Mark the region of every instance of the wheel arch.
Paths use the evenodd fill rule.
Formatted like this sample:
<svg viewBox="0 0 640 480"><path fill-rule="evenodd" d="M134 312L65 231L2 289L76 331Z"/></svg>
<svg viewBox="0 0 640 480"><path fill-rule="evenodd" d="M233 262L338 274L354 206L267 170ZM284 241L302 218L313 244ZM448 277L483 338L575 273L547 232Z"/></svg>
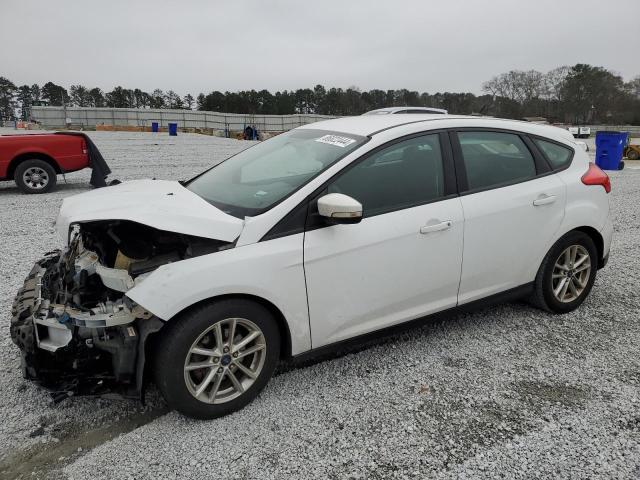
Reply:
<svg viewBox="0 0 640 480"><path fill-rule="evenodd" d="M598 256L598 268L602 268L604 265L604 239L602 235L599 231L592 227L588 226L581 226L570 231L569 233L576 231L584 233L590 237L595 244Z"/></svg>
<svg viewBox="0 0 640 480"><path fill-rule="evenodd" d="M49 164L54 170L58 174L64 173L56 161L49 155L45 153L41 152L29 152L27 153L22 153L14 157L10 162L7 171L7 178L13 178L16 170L19 164L27 160L36 159L41 160Z"/></svg>
<svg viewBox="0 0 640 480"><path fill-rule="evenodd" d="M201 300L183 309L175 314L172 318L167 320L165 323L171 322L175 317L207 303L217 302L222 300L241 299L251 301L260 305L267 309L275 318L280 334L281 339L280 358L285 359L292 357L292 341L290 329L285 317L281 310L275 305L265 298L250 294L223 294Z"/></svg>

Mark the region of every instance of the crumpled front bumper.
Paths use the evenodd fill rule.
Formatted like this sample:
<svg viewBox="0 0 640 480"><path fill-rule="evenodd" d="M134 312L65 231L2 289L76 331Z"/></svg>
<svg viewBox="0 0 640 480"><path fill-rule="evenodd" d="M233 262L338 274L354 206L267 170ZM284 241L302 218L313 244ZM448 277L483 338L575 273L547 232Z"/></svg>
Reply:
<svg viewBox="0 0 640 480"><path fill-rule="evenodd" d="M10 330L12 340L20 348L23 376L40 384L55 393L57 399L72 395L116 393L126 397L143 398L143 375L145 359L145 346L148 336L161 328L164 323L146 312L145 318L136 317L125 305L110 305L109 309L81 311L52 303L50 282L55 270L60 263L61 251L53 251L35 264L19 290L13 303Z"/></svg>

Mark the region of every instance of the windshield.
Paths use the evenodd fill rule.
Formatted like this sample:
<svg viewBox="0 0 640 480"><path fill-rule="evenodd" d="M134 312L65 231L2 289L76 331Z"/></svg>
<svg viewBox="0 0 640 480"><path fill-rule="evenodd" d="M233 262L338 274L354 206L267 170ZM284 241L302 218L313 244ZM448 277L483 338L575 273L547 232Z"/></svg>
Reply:
<svg viewBox="0 0 640 480"><path fill-rule="evenodd" d="M258 215L269 209L340 159L366 142L366 137L322 130L308 129L296 129L279 135L243 151L205 172L188 183L186 187L216 207L231 215L241 218Z"/></svg>

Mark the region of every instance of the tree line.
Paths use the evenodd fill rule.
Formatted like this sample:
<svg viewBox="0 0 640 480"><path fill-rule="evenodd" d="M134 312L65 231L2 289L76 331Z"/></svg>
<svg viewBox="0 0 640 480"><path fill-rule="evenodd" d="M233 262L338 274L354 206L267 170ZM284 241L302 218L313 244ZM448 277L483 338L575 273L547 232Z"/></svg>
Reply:
<svg viewBox="0 0 640 480"><path fill-rule="evenodd" d="M450 113L491 115L506 118L543 117L552 122L580 124L594 123L627 124L640 124L640 75L626 83L621 76L602 67L578 64L573 66L562 66L545 73L534 70L525 71L513 70L493 77L483 84L481 96L466 92L427 93L404 89L394 90L375 89L363 91L356 87L340 88L317 85L313 88L279 91L272 93L267 90L254 90L201 93L194 98L190 93L182 96L172 90L164 91L157 89L150 93L139 89L129 89L118 86L107 93L97 87L72 85L67 89L52 82L17 86L7 78L0 76L0 117L7 119L21 118L28 120L32 105L127 108L192 109L247 114L279 114L310 113L332 115L356 115L378 108L394 106L428 106L447 109Z"/></svg>

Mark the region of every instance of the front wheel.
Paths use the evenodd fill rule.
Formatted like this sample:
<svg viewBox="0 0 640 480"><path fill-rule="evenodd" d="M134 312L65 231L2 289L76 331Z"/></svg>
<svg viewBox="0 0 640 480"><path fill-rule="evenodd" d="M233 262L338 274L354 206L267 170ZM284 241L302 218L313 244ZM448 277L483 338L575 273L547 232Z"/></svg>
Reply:
<svg viewBox="0 0 640 480"><path fill-rule="evenodd" d="M597 250L592 239L583 232L575 231L569 233L557 241L547 254L543 261L535 280L535 290L532 300L535 305L543 309L556 313L567 313L577 308L587 297L595 281L598 262Z"/></svg>
<svg viewBox="0 0 640 480"><path fill-rule="evenodd" d="M173 320L162 333L155 357L154 374L158 386L169 406L190 417L208 419L219 417L241 409L256 397L269 381L278 362L280 351L280 337L277 323L269 311L257 303L239 299L232 299L207 304L194 309Z"/></svg>

